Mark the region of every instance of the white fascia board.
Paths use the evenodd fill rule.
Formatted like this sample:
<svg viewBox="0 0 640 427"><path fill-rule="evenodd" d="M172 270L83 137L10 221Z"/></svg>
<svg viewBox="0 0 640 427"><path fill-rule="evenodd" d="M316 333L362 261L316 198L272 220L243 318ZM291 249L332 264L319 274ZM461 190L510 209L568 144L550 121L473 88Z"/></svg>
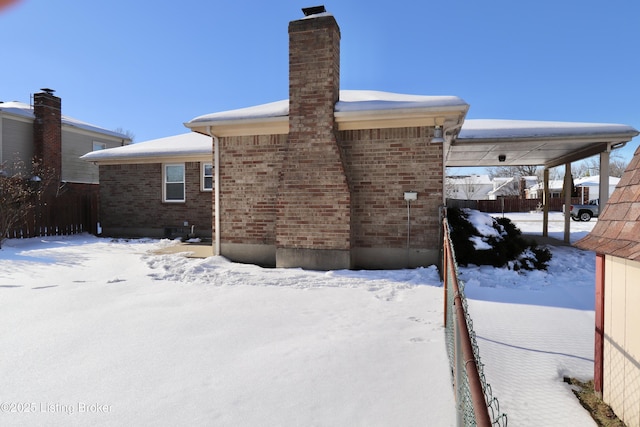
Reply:
<svg viewBox="0 0 640 427"><path fill-rule="evenodd" d="M217 137L262 135L281 134L287 134L289 131L289 116L279 116L277 117L270 117L241 119L219 120L204 120L184 123L184 126L196 132L209 135L209 130Z"/></svg>
<svg viewBox="0 0 640 427"><path fill-rule="evenodd" d="M104 159L82 159L84 160L99 165L110 165L133 164L142 164L159 163L176 162L180 163L185 162L212 162L212 153L206 153L208 154L196 155L194 154L188 155L144 156L136 157L108 158Z"/></svg>
<svg viewBox="0 0 640 427"><path fill-rule="evenodd" d="M378 109L336 112L335 115L339 130L347 130L385 128L392 128L416 126L440 126L452 120L457 123L461 123L468 110L469 106L466 104L462 105L417 108L395 109Z"/></svg>

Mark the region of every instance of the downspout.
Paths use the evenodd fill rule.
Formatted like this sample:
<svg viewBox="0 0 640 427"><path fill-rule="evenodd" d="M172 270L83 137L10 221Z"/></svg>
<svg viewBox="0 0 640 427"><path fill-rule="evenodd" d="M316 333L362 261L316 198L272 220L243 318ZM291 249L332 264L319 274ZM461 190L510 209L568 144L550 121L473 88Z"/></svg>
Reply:
<svg viewBox="0 0 640 427"><path fill-rule="evenodd" d="M219 156L219 138L213 134L211 126L208 126L208 134L212 137L213 143L214 176L214 249L213 253L215 256L219 256L221 251L220 250L220 189Z"/></svg>
<svg viewBox="0 0 640 427"><path fill-rule="evenodd" d="M611 143L609 143L606 150L600 153L599 187L599 212L602 212L602 210L606 204L609 198L609 179L610 171L609 167L611 147Z"/></svg>

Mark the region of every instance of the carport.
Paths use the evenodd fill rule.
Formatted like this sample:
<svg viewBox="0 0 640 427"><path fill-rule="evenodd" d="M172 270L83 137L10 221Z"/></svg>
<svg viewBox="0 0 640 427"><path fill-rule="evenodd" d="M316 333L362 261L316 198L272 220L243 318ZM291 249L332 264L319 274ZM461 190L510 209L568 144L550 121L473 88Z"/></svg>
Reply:
<svg viewBox="0 0 640 427"><path fill-rule="evenodd" d="M537 121L475 119L466 119L456 137L457 128L444 129L444 167L540 166L544 167L543 222L543 236L548 236L549 169L565 165L564 188L571 188L571 163L596 155L600 155L600 205L604 206L608 200L610 152L622 147L640 132L631 126L618 124ZM570 234L570 216L567 211L565 215L564 241L568 243ZM564 192L564 206L571 205L571 192Z"/></svg>

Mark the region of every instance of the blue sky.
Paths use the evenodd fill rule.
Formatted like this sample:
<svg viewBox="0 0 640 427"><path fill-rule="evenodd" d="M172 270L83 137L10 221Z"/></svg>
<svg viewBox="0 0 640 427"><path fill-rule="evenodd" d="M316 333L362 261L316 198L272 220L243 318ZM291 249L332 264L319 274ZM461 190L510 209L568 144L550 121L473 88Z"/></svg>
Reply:
<svg viewBox="0 0 640 427"><path fill-rule="evenodd" d="M323 3L292 0L144 2L125 0L94 2L74 0L23 0L0 12L2 35L2 65L0 69L0 100L29 102L29 95L47 86L62 98L64 114L110 129L120 128L134 133L136 142L179 134L188 131L182 124L195 116L280 100L288 98L288 22L302 17L301 8ZM437 2L415 1L328 1L323 2L341 28L341 89L365 89L424 95L458 95L471 105L467 117L621 123L640 129L640 2L633 0L611 0L607 2L587 0L488 1L450 0ZM621 152L629 159L640 142L638 137Z"/></svg>

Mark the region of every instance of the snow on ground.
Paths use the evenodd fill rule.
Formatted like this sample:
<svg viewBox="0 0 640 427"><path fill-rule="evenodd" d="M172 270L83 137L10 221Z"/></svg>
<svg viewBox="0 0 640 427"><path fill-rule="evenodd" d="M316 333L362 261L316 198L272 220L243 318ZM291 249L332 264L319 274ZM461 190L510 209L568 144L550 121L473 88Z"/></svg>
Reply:
<svg viewBox="0 0 640 427"><path fill-rule="evenodd" d="M521 274L508 270L474 266L460 269L461 278L466 284L465 290L487 379L500 403L500 408L508 414L509 425L526 426L595 425L588 413L581 407L568 385L563 382L563 377L568 376L586 380L593 378L594 323L594 296L595 254L566 246L551 247L553 256L547 271L534 271ZM542 214L506 213L508 217L526 234L542 234ZM559 239L564 237L564 220L561 214L553 211L550 215L549 236ZM571 222L571 242L590 232L596 221L585 222Z"/></svg>
<svg viewBox="0 0 640 427"><path fill-rule="evenodd" d="M0 252L0 425L182 425L251 426L255 425L380 426L455 425L455 410L443 330L443 292L435 267L411 270L310 272L297 269L269 269L231 263L220 257L193 259L178 255L159 255L153 251L175 242L151 240L114 241L85 235L8 241ZM562 381L564 375L591 379L593 360L593 298L594 254L569 247L554 247L549 271L520 274L506 270L472 266L461 269L487 378L511 426L595 425ZM524 232L542 234L541 214L507 214ZM552 213L550 235L562 239L562 222ZM573 222L572 242L595 224Z"/></svg>
<svg viewBox="0 0 640 427"><path fill-rule="evenodd" d="M268 269L231 263L222 258L192 259L179 255L156 255L152 251L173 242L161 241L114 241L85 236L10 240L0 252L0 425L178 425L253 426L257 425L378 426L454 425L454 404L442 325L443 293L435 267L412 270L309 272L296 269Z"/></svg>

